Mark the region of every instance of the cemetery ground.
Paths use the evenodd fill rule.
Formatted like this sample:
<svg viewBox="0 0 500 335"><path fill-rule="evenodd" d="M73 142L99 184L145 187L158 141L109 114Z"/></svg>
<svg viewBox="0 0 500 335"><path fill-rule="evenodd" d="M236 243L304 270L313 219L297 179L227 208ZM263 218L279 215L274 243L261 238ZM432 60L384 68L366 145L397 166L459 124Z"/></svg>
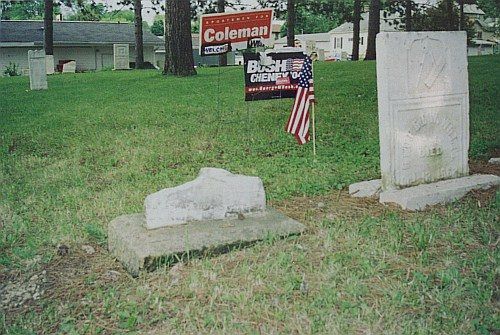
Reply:
<svg viewBox="0 0 500 335"><path fill-rule="evenodd" d="M313 160L311 144L300 146L283 129L293 100L243 102L243 76L241 67L223 68L220 83L217 68L199 69L196 78L165 78L155 71L113 71L49 76L49 91L28 91L28 78L0 78L0 333L11 334L60 333L83 334L136 332L141 334L198 333L446 334L486 334L499 330L499 214L500 196L497 190L475 192L459 202L414 213L379 204L376 200L350 198L345 187L354 182L379 178L379 157L375 64L371 62L320 63L316 66L317 124L317 159ZM201 167L221 167L235 173L262 177L270 205L308 226L305 234L284 239L269 239L221 255L196 257L187 254L184 262L133 278L106 252L106 226L117 215L141 212L146 194L194 179ZM485 163L490 156L499 156L500 56L469 57L471 141L470 146L471 172L500 174L500 168Z"/></svg>

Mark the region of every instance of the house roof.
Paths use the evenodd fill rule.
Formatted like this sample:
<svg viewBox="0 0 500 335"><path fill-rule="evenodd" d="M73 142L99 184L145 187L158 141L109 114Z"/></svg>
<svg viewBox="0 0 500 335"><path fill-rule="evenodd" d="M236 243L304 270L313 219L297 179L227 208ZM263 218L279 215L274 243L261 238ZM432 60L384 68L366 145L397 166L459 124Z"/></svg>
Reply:
<svg viewBox="0 0 500 335"><path fill-rule="evenodd" d="M313 34L301 34L295 35L295 38L301 40L312 40L316 42L321 42L330 41L330 37L329 33L315 33ZM275 41L275 44L286 44L287 42L287 37L285 36Z"/></svg>
<svg viewBox="0 0 500 335"><path fill-rule="evenodd" d="M124 43L135 44L135 29L133 23L125 23L69 21L54 21L53 25L54 31L54 45L70 45L101 44ZM24 21L14 20L2 20L0 23L0 43L26 43L43 44L43 21L28 20ZM162 44L162 40L147 30L143 30L143 40L144 44Z"/></svg>
<svg viewBox="0 0 500 335"><path fill-rule="evenodd" d="M464 4L464 14L475 15L485 15L484 11L483 11L475 4Z"/></svg>
<svg viewBox="0 0 500 335"><path fill-rule="evenodd" d="M387 15L387 18L384 18L383 11L381 11L380 16L380 32L389 31L396 31L395 26L390 24L397 18L393 16ZM346 22L336 28L332 29L329 33L332 34L338 34L353 33L353 23L349 22ZM362 13L361 15L360 28L360 33L368 32L369 13Z"/></svg>

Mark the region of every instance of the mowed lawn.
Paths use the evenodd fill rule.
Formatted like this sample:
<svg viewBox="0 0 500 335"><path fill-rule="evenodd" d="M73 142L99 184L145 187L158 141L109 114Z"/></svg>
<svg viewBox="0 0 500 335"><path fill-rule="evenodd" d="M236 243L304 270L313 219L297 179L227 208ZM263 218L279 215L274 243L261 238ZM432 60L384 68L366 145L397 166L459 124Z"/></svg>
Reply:
<svg viewBox="0 0 500 335"><path fill-rule="evenodd" d="M498 192L477 193L460 202L419 213L406 213L373 201L350 199L345 190L350 183L380 177L375 62L318 63L315 67L317 158L312 156L312 144L300 146L283 130L293 100L244 102L242 67L214 68L199 68L197 76L189 78L168 78L155 71L105 72L49 76L49 91L29 91L28 77L0 78L0 294L7 283L20 286L35 274L46 276L41 297L16 307L0 306L0 333L14 334L65 333L77 334L166 333L202 333L253 334L284 333L356 334L487 334L500 330L498 250L500 203ZM143 274L137 279L130 278L106 251L106 226L115 216L142 211L144 196L163 188L175 186L195 178L201 167L222 167L232 172L262 177L270 204L308 225L306 234L281 240L270 239L223 255L188 260L184 265ZM478 167L500 148L500 56L469 57L471 142L469 157ZM59 244L69 245L69 255L59 256L56 252ZM80 246L92 245L97 253L85 254ZM120 272L110 277L109 270Z"/></svg>

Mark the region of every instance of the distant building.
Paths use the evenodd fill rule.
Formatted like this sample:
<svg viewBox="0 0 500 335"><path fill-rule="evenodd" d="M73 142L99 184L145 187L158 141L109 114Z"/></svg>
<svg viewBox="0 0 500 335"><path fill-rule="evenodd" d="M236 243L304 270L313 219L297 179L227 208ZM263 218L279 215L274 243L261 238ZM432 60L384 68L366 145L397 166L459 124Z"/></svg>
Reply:
<svg viewBox="0 0 500 335"><path fill-rule="evenodd" d="M350 59L352 55L353 41L353 23L347 22L336 28L332 29L329 33L332 45L332 58L340 60ZM367 44L369 13L361 13L360 30L360 36L359 55L360 59L365 58ZM396 27L390 23L394 22L395 17L389 16L385 19L382 10L380 16L380 31L382 32L397 31Z"/></svg>
<svg viewBox="0 0 500 335"><path fill-rule="evenodd" d="M331 58L333 50L331 42L331 38L329 33L315 33L311 34L301 34L295 35L295 46L304 49L304 51L310 47L319 53L324 54L324 58L327 59ZM274 46L275 49L279 49L287 46L287 37L285 36L275 41Z"/></svg>
<svg viewBox="0 0 500 335"><path fill-rule="evenodd" d="M71 21L54 21L54 61L55 65L64 60L76 60L76 71L92 71L113 68L113 44L121 43L130 45L130 63L135 62L135 31L133 23L90 22ZM17 64L21 70L28 69L28 50L44 49L43 21L13 21L0 21L0 74L3 73L3 69L11 63ZM145 29L143 33L144 47L144 61L155 65L155 50L162 45L163 41Z"/></svg>

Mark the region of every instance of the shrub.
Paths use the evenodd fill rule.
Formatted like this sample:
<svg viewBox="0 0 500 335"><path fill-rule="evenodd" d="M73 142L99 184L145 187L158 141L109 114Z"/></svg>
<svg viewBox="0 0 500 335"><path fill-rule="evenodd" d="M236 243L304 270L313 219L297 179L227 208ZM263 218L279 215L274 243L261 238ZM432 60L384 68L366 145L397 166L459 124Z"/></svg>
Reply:
<svg viewBox="0 0 500 335"><path fill-rule="evenodd" d="M21 72L19 70L19 66L14 63L11 62L10 61L8 66L5 66L4 75L9 76L20 76L21 74Z"/></svg>

